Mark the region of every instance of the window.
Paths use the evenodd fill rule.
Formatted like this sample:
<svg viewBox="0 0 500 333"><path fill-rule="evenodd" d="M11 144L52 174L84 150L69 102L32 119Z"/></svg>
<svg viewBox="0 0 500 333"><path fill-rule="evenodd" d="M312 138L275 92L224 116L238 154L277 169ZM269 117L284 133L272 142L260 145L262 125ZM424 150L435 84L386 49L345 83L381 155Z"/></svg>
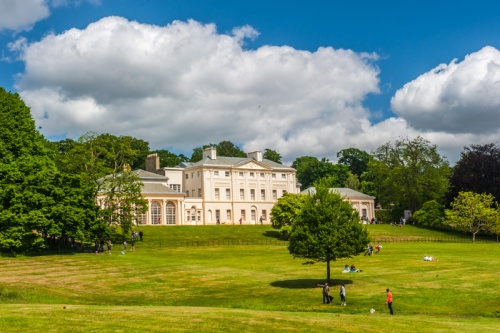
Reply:
<svg viewBox="0 0 500 333"><path fill-rule="evenodd" d="M251 189L250 192L250 200L255 200L255 189Z"/></svg>
<svg viewBox="0 0 500 333"><path fill-rule="evenodd" d="M175 225L176 216L175 213L175 207L173 203L169 202L167 205L166 210L166 224L173 225Z"/></svg>
<svg viewBox="0 0 500 333"><path fill-rule="evenodd" d="M186 191L186 197L189 197L189 191Z"/></svg>
<svg viewBox="0 0 500 333"><path fill-rule="evenodd" d="M244 173L243 172L239 172L239 176L242 177L244 176Z"/></svg>
<svg viewBox="0 0 500 333"><path fill-rule="evenodd" d="M201 189L198 189L198 197L201 197L202 196L202 192Z"/></svg>
<svg viewBox="0 0 500 333"><path fill-rule="evenodd" d="M231 210L227 210L226 213L226 220L228 221L232 221Z"/></svg>
<svg viewBox="0 0 500 333"><path fill-rule="evenodd" d="M136 218L136 224L139 225L145 225L147 222L147 215L145 214L139 214Z"/></svg>
<svg viewBox="0 0 500 333"><path fill-rule="evenodd" d="M151 220L151 224L161 224L161 207L159 203L154 201L153 201L150 208Z"/></svg>
<svg viewBox="0 0 500 333"><path fill-rule="evenodd" d="M198 171L197 174L198 179L199 178L201 174L201 171Z"/></svg>
<svg viewBox="0 0 500 333"><path fill-rule="evenodd" d="M367 216L367 209L362 209L362 214L363 218L366 218Z"/></svg>
<svg viewBox="0 0 500 333"><path fill-rule="evenodd" d="M284 179L286 179L286 174L281 174L281 178Z"/></svg>
<svg viewBox="0 0 500 333"><path fill-rule="evenodd" d="M197 212L197 220L200 221L201 221L201 212L199 209Z"/></svg>
<svg viewBox="0 0 500 333"><path fill-rule="evenodd" d="M188 180L189 176L186 172L185 177L186 180L187 178Z"/></svg>
<svg viewBox="0 0 500 333"><path fill-rule="evenodd" d="M256 212L253 208L251 211L251 222L254 223L255 223L256 219Z"/></svg>
<svg viewBox="0 0 500 333"><path fill-rule="evenodd" d="M273 190L272 192L272 196L273 200L277 200L277 190Z"/></svg>
<svg viewBox="0 0 500 333"><path fill-rule="evenodd" d="M264 178L265 173L264 175L264 173L260 173L260 178Z"/></svg>
<svg viewBox="0 0 500 333"><path fill-rule="evenodd" d="M226 189L226 200L230 200L231 199L230 196L230 189Z"/></svg>
<svg viewBox="0 0 500 333"><path fill-rule="evenodd" d="M244 200L244 189L240 189L240 200Z"/></svg>
<svg viewBox="0 0 500 333"><path fill-rule="evenodd" d="M267 211L266 210L262 210L262 217L265 222L267 219Z"/></svg>
<svg viewBox="0 0 500 333"><path fill-rule="evenodd" d="M230 172L229 171L225 171L225 177L229 177L230 176Z"/></svg>
<svg viewBox="0 0 500 333"><path fill-rule="evenodd" d="M180 192L181 189L181 185L179 184L171 184L169 185L171 189L177 192Z"/></svg>
<svg viewBox="0 0 500 333"><path fill-rule="evenodd" d="M220 199L219 188L215 188L215 199L218 200Z"/></svg>
<svg viewBox="0 0 500 333"><path fill-rule="evenodd" d="M244 221L246 221L246 212L245 210L241 210L241 219Z"/></svg>
<svg viewBox="0 0 500 333"><path fill-rule="evenodd" d="M274 172L272 175L273 180L274 179L276 179L276 175Z"/></svg>
<svg viewBox="0 0 500 333"><path fill-rule="evenodd" d="M264 201L265 201L265 189L261 189L261 200Z"/></svg>
<svg viewBox="0 0 500 333"><path fill-rule="evenodd" d="M250 172L250 177L254 178L252 177L254 177L254 172Z"/></svg>
<svg viewBox="0 0 500 333"><path fill-rule="evenodd" d="M214 176L219 176L219 171L214 171Z"/></svg>
<svg viewBox="0 0 500 333"><path fill-rule="evenodd" d="M192 197L195 197L195 191L193 188L192 193Z"/></svg>

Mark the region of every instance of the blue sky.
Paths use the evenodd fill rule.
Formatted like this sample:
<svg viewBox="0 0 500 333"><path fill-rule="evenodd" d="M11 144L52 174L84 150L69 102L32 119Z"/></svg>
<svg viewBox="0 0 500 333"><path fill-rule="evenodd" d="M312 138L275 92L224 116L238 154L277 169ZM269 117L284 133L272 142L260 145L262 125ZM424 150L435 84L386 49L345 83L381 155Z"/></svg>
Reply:
<svg viewBox="0 0 500 333"><path fill-rule="evenodd" d="M34 119L48 138L77 137L88 131L107 132L118 135L129 135L148 140L153 148L165 148L188 153L196 146L230 139L248 151L267 148L277 149L288 162L303 154L334 159L340 149L355 147L368 151L402 136L422 136L438 146L440 152L454 162L464 146L476 143L498 142L500 134L500 3L496 1L242 1L79 0L0 0L0 86L19 93L32 109Z"/></svg>

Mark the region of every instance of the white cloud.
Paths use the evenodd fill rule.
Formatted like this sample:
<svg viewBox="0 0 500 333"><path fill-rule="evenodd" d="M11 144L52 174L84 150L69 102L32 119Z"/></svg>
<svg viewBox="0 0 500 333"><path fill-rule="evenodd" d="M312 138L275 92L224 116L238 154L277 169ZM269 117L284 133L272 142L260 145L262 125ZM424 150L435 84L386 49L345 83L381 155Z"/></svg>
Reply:
<svg viewBox="0 0 500 333"><path fill-rule="evenodd" d="M500 126L500 52L492 47L485 47L477 52L469 54L463 61L459 62L455 59L447 65L442 64L405 85L397 91L391 102L392 109L400 116L406 119L410 126L420 130L460 134L473 134L478 135L498 133Z"/></svg>
<svg viewBox="0 0 500 333"><path fill-rule="evenodd" d="M361 105L367 94L378 92L378 68L372 63L378 59L376 55L326 47L313 52L299 50L286 46L264 46L254 50L246 50L241 47L245 38L255 38L259 33L249 26L233 30L232 35L219 34L214 24L204 24L191 20L187 22L176 21L164 27L131 22L119 17L108 17L91 24L84 30L72 29L58 35L52 34L35 43L27 45L20 55L25 64L25 72L19 77L17 88L23 98L32 109L35 119L45 135L50 136L66 133L74 138L90 130L119 135L129 135L149 141L152 148L172 147L188 150L206 143L230 140L243 145L245 150L270 148L279 151L287 161L306 154L334 158L338 150L354 146L364 149L377 148L389 135L375 134L369 120L369 112Z"/></svg>
<svg viewBox="0 0 500 333"><path fill-rule="evenodd" d="M46 18L50 15L50 12L47 0L2 0L0 3L0 30L13 30L15 31L30 30L35 23Z"/></svg>

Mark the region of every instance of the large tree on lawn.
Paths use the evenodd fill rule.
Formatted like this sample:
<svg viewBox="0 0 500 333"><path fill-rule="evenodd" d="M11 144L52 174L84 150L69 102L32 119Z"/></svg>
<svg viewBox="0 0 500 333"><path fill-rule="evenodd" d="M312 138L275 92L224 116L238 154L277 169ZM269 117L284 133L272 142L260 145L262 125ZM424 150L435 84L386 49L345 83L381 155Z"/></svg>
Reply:
<svg viewBox="0 0 500 333"><path fill-rule="evenodd" d="M338 193L332 191L323 179L315 183L315 189L304 199L300 211L292 224L288 247L290 254L297 258L307 259L307 263L326 262L326 280L330 282L330 262L343 258L349 258L362 252L369 242L368 233L363 225L359 223L359 215L348 201L344 200Z"/></svg>

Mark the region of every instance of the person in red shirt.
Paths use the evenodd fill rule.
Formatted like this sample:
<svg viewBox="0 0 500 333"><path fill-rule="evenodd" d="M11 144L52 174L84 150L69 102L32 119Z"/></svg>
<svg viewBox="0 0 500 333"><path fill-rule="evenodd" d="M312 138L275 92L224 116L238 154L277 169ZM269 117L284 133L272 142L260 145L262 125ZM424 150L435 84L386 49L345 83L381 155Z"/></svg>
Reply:
<svg viewBox="0 0 500 333"><path fill-rule="evenodd" d="M391 316L392 315L394 314L392 306L392 303L393 299L392 294L389 289L388 287L386 290L387 294L387 298L386 303L390 311Z"/></svg>

